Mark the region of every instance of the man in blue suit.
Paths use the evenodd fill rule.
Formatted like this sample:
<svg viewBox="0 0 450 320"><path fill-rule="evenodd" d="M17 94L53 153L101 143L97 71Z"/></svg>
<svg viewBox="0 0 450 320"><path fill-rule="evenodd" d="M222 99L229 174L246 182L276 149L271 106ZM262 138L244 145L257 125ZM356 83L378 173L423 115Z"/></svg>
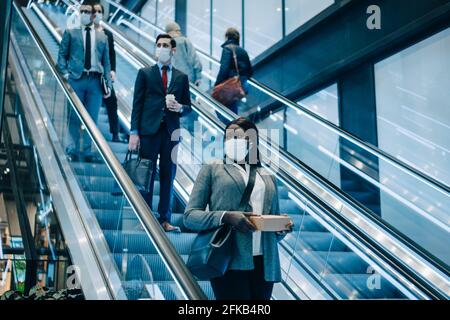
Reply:
<svg viewBox="0 0 450 320"><path fill-rule="evenodd" d="M60 46L58 57L57 65L63 76L67 79L93 120L96 123L103 98L108 98L110 93L105 95L101 82L102 77L104 77L107 87L111 88L110 67L108 40L105 34L95 29L93 23L94 17L92 5L82 5L80 8L80 28L70 29L65 30ZM75 114L72 112L69 125L70 135L72 140L66 150L71 160L78 160L80 156L84 156L85 161L93 161L93 155L91 149L91 141L85 129L83 132L82 146L80 142L80 123Z"/></svg>
<svg viewBox="0 0 450 320"><path fill-rule="evenodd" d="M158 207L159 221L165 231L175 231L180 230L170 224L171 210L171 203L173 191L173 182L176 170L176 152L175 148L178 142L177 131L180 127L180 118L190 112L191 108L189 81L187 75L172 67L171 61L176 49L176 42L169 34L162 34L157 36L156 45L156 55L159 61L154 66L140 69L135 84L133 106L131 118L131 128L129 146L130 151L139 149L141 157L152 160L153 166L151 179L150 192L143 195L151 209L152 207L153 186L156 172L156 163L159 156L160 198Z"/></svg>

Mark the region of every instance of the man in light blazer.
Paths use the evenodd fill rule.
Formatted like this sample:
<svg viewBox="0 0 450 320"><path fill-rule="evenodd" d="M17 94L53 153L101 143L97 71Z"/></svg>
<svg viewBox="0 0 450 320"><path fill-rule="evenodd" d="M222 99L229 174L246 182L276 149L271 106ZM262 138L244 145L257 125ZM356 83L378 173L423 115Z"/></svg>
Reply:
<svg viewBox="0 0 450 320"><path fill-rule="evenodd" d="M58 69L69 82L91 117L96 123L103 98L108 98L111 93L104 95L101 83L101 78L104 77L107 87L111 89L112 86L110 74L110 63L108 41L106 35L102 32L96 31L93 24L94 16L92 5L82 5L80 8L80 27L78 28L65 30L60 46L59 51L57 65ZM71 160L78 160L80 156L84 156L85 161L93 161L93 155L91 149L91 141L85 129L83 132L83 143L80 147L80 123L73 111L71 112L69 128L70 134L72 140L66 150Z"/></svg>

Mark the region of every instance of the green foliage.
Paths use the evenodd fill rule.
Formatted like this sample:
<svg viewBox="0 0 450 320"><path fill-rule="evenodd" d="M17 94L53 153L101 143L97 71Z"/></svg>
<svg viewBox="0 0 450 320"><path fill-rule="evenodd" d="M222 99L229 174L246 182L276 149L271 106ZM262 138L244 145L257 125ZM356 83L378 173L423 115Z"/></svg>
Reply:
<svg viewBox="0 0 450 320"><path fill-rule="evenodd" d="M37 285L31 288L28 296L23 295L22 291L17 291L11 290L4 293L0 298L0 300L83 300L84 298L81 290L77 289L63 289L58 291Z"/></svg>

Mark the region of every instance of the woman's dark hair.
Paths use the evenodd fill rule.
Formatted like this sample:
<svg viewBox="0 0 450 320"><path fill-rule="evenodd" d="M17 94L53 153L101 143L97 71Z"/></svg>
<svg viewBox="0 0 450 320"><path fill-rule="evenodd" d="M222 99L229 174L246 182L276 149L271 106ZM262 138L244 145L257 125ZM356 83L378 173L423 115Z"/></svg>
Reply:
<svg viewBox="0 0 450 320"><path fill-rule="evenodd" d="M240 41L240 36L239 32L236 28L232 28L232 27L227 29L225 35L226 39L230 40L234 40L238 42Z"/></svg>
<svg viewBox="0 0 450 320"><path fill-rule="evenodd" d="M260 158L261 160L259 149L259 132L256 126L253 122L248 119L244 117L240 117L236 119L235 119L229 123L228 123L226 127L225 127L223 140L225 144L226 137L226 133L232 125L236 125L240 128L246 133L250 130L256 133L256 166L260 167L261 166L262 166L261 162ZM248 161L251 154L251 152L249 152L246 157L246 161Z"/></svg>
<svg viewBox="0 0 450 320"><path fill-rule="evenodd" d="M102 12L104 15L104 7L100 2L96 2L91 6L95 7L93 6L97 6L97 5L101 7Z"/></svg>
<svg viewBox="0 0 450 320"><path fill-rule="evenodd" d="M165 38L170 39L170 43L173 49L174 48L176 47L176 41L168 34L159 34L156 39L156 43L157 43L159 39Z"/></svg>

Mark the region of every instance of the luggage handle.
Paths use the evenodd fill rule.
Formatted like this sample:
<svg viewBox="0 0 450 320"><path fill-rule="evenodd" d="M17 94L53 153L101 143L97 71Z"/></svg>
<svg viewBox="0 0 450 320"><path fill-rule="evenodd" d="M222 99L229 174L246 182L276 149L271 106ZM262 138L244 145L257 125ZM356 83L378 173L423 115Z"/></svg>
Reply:
<svg viewBox="0 0 450 320"><path fill-rule="evenodd" d="M140 152L137 150L128 150L125 158L125 162L128 162L133 159L132 158L133 154L137 154L137 158L138 164L140 163L141 159Z"/></svg>

